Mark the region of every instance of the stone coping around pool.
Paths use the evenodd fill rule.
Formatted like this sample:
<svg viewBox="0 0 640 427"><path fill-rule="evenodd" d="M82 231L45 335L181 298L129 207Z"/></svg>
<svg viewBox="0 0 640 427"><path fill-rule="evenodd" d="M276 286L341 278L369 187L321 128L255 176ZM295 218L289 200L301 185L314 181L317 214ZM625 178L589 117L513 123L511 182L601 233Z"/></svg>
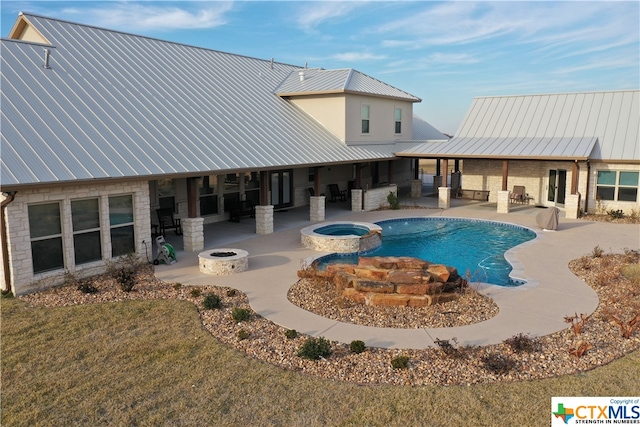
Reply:
<svg viewBox="0 0 640 427"><path fill-rule="evenodd" d="M320 251L343 253L350 253L370 250L378 247L381 243L382 228L376 224L364 222L346 221L335 221L316 224L301 229L301 243L308 249ZM326 227L335 225L356 226L370 229L368 233L362 236L354 235L327 235L315 232L315 230Z"/></svg>
<svg viewBox="0 0 640 427"><path fill-rule="evenodd" d="M202 273L218 276L239 273L248 269L248 253L246 250L231 248L214 248L202 252L198 254L199 262L199 268ZM222 254L218 256L213 254ZM230 255L232 253L235 255Z"/></svg>

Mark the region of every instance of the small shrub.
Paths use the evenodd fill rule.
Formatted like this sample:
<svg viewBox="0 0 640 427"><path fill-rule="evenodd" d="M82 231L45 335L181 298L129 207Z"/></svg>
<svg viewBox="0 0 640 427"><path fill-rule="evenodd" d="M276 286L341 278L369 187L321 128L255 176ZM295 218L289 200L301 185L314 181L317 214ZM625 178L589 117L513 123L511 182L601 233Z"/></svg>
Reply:
<svg viewBox="0 0 640 427"><path fill-rule="evenodd" d="M227 290L226 294L228 297L232 297L236 295L236 290L234 289L231 289Z"/></svg>
<svg viewBox="0 0 640 427"><path fill-rule="evenodd" d="M364 341L358 340L352 340L350 344L350 349L351 353L359 354L363 352L365 352L364 351L366 347Z"/></svg>
<svg viewBox="0 0 640 427"><path fill-rule="evenodd" d="M577 313L573 316L565 316L564 320L566 323L570 323L575 334L578 335L582 332L583 327L590 318L590 317L583 313L579 315Z"/></svg>
<svg viewBox="0 0 640 427"><path fill-rule="evenodd" d="M77 289L82 292L88 294L92 294L100 292L98 290L93 284L90 280L81 280L78 284Z"/></svg>
<svg viewBox="0 0 640 427"><path fill-rule="evenodd" d="M251 310L246 308L239 308L237 307L232 309L232 317L235 322L241 322L249 320L249 319L251 315Z"/></svg>
<svg viewBox="0 0 640 427"><path fill-rule="evenodd" d="M392 191L390 191L387 197L387 200L390 205L391 209L396 210L400 209L399 200L396 194Z"/></svg>
<svg viewBox="0 0 640 427"><path fill-rule="evenodd" d="M530 352L534 351L536 347L534 340L525 334L520 333L510 338L506 339L504 342L511 347L514 351L519 352Z"/></svg>
<svg viewBox="0 0 640 427"><path fill-rule="evenodd" d="M402 355L400 356L394 357L391 361L391 366L395 369L404 369L408 368L409 358L408 356Z"/></svg>
<svg viewBox="0 0 640 427"><path fill-rule="evenodd" d="M610 313L609 315L610 319L620 327L623 338L628 339L630 338L636 328L640 327L640 314L636 314L636 316L627 321L622 318L616 314Z"/></svg>
<svg viewBox="0 0 640 427"><path fill-rule="evenodd" d="M592 257L594 258L598 258L602 257L603 253L604 253L603 249L600 248L598 244L597 246L593 248L592 253Z"/></svg>
<svg viewBox="0 0 640 427"><path fill-rule="evenodd" d="M237 337L239 341L241 341L247 339L250 335L251 334L247 331L243 329L241 329L237 331Z"/></svg>
<svg viewBox="0 0 640 427"><path fill-rule="evenodd" d="M294 329L289 329L285 331L285 337L289 339L294 339L298 336L298 332Z"/></svg>
<svg viewBox="0 0 640 427"><path fill-rule="evenodd" d="M217 309L221 307L221 300L219 296L215 294L207 294L204 299L203 302L203 308L207 310L213 309Z"/></svg>
<svg viewBox="0 0 640 427"><path fill-rule="evenodd" d="M581 340L578 343L575 347L570 347L568 351L571 355L577 358L579 358L583 356L586 352L592 348L592 346L589 342Z"/></svg>
<svg viewBox="0 0 640 427"><path fill-rule="evenodd" d="M507 356L502 355L493 353L483 357L481 360L484 368L489 371L495 374L503 375L508 373L516 367L516 361Z"/></svg>
<svg viewBox="0 0 640 427"><path fill-rule="evenodd" d="M201 294L201 290L197 288L195 288L190 290L190 295L195 298L198 298Z"/></svg>
<svg viewBox="0 0 640 427"><path fill-rule="evenodd" d="M174 283L173 285L173 289L176 290L182 289L180 288L182 287L181 283Z"/></svg>
<svg viewBox="0 0 640 427"><path fill-rule="evenodd" d="M625 216L624 212L620 209L616 210L613 209L609 210L608 209L607 214L613 219L620 219L624 217Z"/></svg>
<svg viewBox="0 0 640 427"><path fill-rule="evenodd" d="M298 351L297 356L311 360L318 360L321 358L328 357L332 353L330 340L329 341L323 337L313 338L315 337L309 337L303 344Z"/></svg>
<svg viewBox="0 0 640 427"><path fill-rule="evenodd" d="M5 299L10 299L14 298L14 296L13 292L9 291L5 293L4 292L0 293L0 298Z"/></svg>
<svg viewBox="0 0 640 427"><path fill-rule="evenodd" d="M135 276L135 272L132 268L126 267L121 267L115 271L114 276L115 280L122 291L127 292L131 292L136 283Z"/></svg>

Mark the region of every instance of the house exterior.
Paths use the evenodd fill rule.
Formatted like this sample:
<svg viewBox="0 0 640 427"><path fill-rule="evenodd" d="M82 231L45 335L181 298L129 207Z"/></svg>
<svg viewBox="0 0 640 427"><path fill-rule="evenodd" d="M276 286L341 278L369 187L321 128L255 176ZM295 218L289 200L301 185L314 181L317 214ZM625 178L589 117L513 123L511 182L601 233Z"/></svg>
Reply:
<svg viewBox="0 0 640 427"><path fill-rule="evenodd" d="M489 191L489 202L498 203L498 211L509 212L509 192L516 186L525 186L526 202L542 206L555 206L566 211L568 217L576 218L582 213L604 213L610 210L621 210L627 214L640 213L640 90L622 90L617 91L549 94L518 96L476 97L454 137L446 143L426 142L395 154L401 156L439 159L444 162L453 159L463 161L462 189Z"/></svg>
<svg viewBox="0 0 640 427"><path fill-rule="evenodd" d="M1 162L0 179L2 207L2 288L21 295L62 283L66 274L83 277L101 273L110 261L132 252L143 257L158 226L157 208L169 208L182 219L185 251L195 252L204 249L204 223L229 220L231 211L247 203L255 207L257 233L271 233L273 210L310 205L310 218L323 219L326 186L332 183L361 195L362 191L390 183L409 186L417 173L416 159L395 157L394 152L413 146L413 105L421 99L353 69L332 70L314 69L205 49L28 14L20 14L7 39L1 40ZM421 120L419 128L422 139L447 139Z"/></svg>

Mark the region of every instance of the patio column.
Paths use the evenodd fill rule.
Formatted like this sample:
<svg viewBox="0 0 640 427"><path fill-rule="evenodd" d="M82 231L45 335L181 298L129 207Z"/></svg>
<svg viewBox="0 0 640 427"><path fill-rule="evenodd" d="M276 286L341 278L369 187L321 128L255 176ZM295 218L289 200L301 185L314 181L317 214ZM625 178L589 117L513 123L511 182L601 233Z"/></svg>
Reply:
<svg viewBox="0 0 640 427"><path fill-rule="evenodd" d="M187 178L187 202L188 218L183 218L181 222L183 234L183 243L185 252L201 252L204 248L204 217L197 218L197 178Z"/></svg>
<svg viewBox="0 0 640 427"><path fill-rule="evenodd" d="M388 162L388 183L391 184L394 182L393 179L393 165L394 161L390 160Z"/></svg>
<svg viewBox="0 0 640 427"><path fill-rule="evenodd" d="M575 219L579 218L580 214L580 194L578 193L579 171L579 166L577 161L575 161L572 166L571 186L570 190L571 194L565 196L565 214L566 218L571 219Z"/></svg>
<svg viewBox="0 0 640 427"><path fill-rule="evenodd" d="M269 204L269 171L262 171L260 178L260 206L255 206L256 224L256 234L268 234L273 233L274 229L273 218L273 214L274 206Z"/></svg>
<svg viewBox="0 0 640 427"><path fill-rule="evenodd" d="M438 188L438 207L442 209L446 209L450 207L451 195L451 187L448 186L448 159L444 158L446 159L442 159L442 167L440 170L439 176L440 180Z"/></svg>
<svg viewBox="0 0 640 427"><path fill-rule="evenodd" d="M508 160L503 160L502 169L502 191L507 191L508 189Z"/></svg>

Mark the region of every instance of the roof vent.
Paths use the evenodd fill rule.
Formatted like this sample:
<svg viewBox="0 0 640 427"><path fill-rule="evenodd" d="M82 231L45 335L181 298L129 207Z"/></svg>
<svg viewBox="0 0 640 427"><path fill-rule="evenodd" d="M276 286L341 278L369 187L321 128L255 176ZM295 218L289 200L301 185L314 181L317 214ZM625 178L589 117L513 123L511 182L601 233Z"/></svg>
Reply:
<svg viewBox="0 0 640 427"><path fill-rule="evenodd" d="M50 54L50 50L48 49L44 49L44 63L43 67L46 69L50 69L51 68L49 64Z"/></svg>
<svg viewBox="0 0 640 427"><path fill-rule="evenodd" d="M274 60L274 59L272 56L270 63L270 69L273 70Z"/></svg>
<svg viewBox="0 0 640 427"><path fill-rule="evenodd" d="M304 82L305 78L305 72L300 70L299 75L300 82Z"/></svg>

